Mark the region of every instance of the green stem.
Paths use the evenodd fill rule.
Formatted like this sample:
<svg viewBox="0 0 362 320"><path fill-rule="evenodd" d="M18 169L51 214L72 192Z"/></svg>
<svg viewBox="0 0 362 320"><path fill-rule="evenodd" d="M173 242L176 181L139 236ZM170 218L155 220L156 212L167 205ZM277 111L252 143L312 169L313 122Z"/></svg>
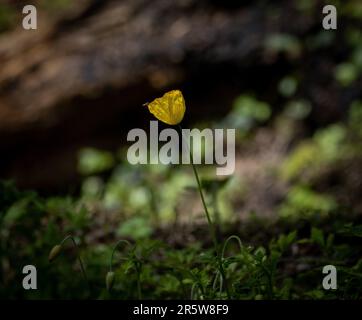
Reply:
<svg viewBox="0 0 362 320"><path fill-rule="evenodd" d="M63 239L60 244L62 246L66 241L70 239L71 240L73 244L76 249L77 253L77 257L80 265L81 271L82 274L84 278L87 283L90 290L91 290L91 286L86 273L81 257L79 251L79 247L76 242L73 236L69 235Z"/></svg>
<svg viewBox="0 0 362 320"><path fill-rule="evenodd" d="M130 243L126 240L119 240L114 247L112 251L111 257L110 260L110 271L112 271L113 267L113 260L114 254L116 250L121 243L126 243L124 244L130 245Z"/></svg>
<svg viewBox="0 0 362 320"><path fill-rule="evenodd" d="M226 249L229 242L234 239L236 240L239 246L240 251L242 254L243 245L242 247L242 242L240 238L241 237L239 237L235 235L232 235L228 237L224 244L222 251L222 259L224 259Z"/></svg>
<svg viewBox="0 0 362 320"><path fill-rule="evenodd" d="M137 291L138 299L141 300L142 298L141 287L140 276L142 265L142 263L138 261L138 257L134 254L134 256L136 259L136 261L134 262L137 275ZM110 262L110 266L109 267L111 273L113 269L113 260L114 254L116 250L119 246L120 244L124 243L127 245L131 246L130 242L126 240L119 240L114 247L111 254Z"/></svg>
<svg viewBox="0 0 362 320"><path fill-rule="evenodd" d="M226 277L222 262L222 259L220 255L218 243L216 234L216 230L214 225L211 219L206 203L202 189L201 182L195 165L193 159L193 157L190 146L189 148L187 142L185 138L184 140L186 144L186 145L189 150L190 160L193 170L197 183L199 192L202 202L204 209L204 210L208 223L214 246L214 249L216 253L217 257L219 270L225 284L226 294L227 292L228 299L231 299L226 279ZM181 135L184 139L182 128L181 125L179 125L180 133L181 131Z"/></svg>
<svg viewBox="0 0 362 320"><path fill-rule="evenodd" d="M137 290L138 300L142 300L141 281L141 278L140 280L141 275L142 263L138 261L137 260L135 264L137 275Z"/></svg>
<svg viewBox="0 0 362 320"><path fill-rule="evenodd" d="M212 221L209 213L207 207L205 199L203 194L202 189L201 183L197 172L195 164L193 162L193 158L191 150L190 151L190 157L193 170L197 182L199 193L201 198L205 213L210 229L212 237L214 244L215 247L217 247L217 240L216 236L215 227Z"/></svg>
<svg viewBox="0 0 362 320"><path fill-rule="evenodd" d="M263 270L264 271L268 281L268 291L269 299L273 299L273 284L272 275L266 267L261 263L261 266Z"/></svg>

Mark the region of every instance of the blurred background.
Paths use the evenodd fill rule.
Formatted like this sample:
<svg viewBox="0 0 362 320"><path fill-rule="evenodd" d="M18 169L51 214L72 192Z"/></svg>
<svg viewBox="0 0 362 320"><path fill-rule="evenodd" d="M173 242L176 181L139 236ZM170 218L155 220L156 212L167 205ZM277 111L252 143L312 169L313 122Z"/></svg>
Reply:
<svg viewBox="0 0 362 320"><path fill-rule="evenodd" d="M65 281L75 267L74 256L62 262L68 267L48 270L47 252L68 233L76 235L93 253L84 248L94 275L107 263L108 244L120 237L136 240L157 236L175 247L204 240L207 236L201 232L205 222L191 169L186 166L131 166L126 161L127 133L131 128L147 128L152 117L142 105L172 89L182 89L187 107L183 127L237 128L236 173L227 179L215 179L213 168L199 167L213 216L220 224L243 233L249 242L262 243L267 232L278 234L285 227L262 230L262 236L244 224L251 220L265 227L281 218L290 220L305 229L304 220L313 226L333 225L340 214L344 223L359 222L362 211L361 189L362 177L362 2L358 0L341 1L297 0L274 1L190 0L78 0L33 0L38 10L38 30L25 31L21 28L23 1L0 0L0 164L1 264L0 297L60 298L87 297L79 282ZM19 268L35 259L44 277L40 281L44 291L27 293L19 287L22 278ZM327 4L336 5L338 13L338 29L326 31L322 26L322 7ZM178 297L179 288L169 289L171 279L166 279L157 298ZM133 292L120 287L122 298L134 298ZM55 277L63 278L63 283L48 284ZM321 298L314 290L308 297Z"/></svg>

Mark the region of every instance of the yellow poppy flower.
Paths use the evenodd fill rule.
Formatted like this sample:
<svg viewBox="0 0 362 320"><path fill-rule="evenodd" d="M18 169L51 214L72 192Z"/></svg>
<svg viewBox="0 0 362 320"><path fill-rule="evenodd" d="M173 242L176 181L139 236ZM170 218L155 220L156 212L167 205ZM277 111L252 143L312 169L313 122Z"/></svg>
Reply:
<svg viewBox="0 0 362 320"><path fill-rule="evenodd" d="M184 116L186 109L185 105L185 101L181 91L179 90L173 90L166 93L161 97L156 99L150 103L145 104L148 108L151 113L159 120L165 123L170 125L174 125L179 124L182 120Z"/></svg>

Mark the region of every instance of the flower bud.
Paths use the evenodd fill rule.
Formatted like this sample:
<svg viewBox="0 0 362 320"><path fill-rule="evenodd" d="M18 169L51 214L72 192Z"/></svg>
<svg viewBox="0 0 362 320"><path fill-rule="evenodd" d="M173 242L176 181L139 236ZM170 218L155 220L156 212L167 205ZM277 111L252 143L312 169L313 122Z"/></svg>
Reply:
<svg viewBox="0 0 362 320"><path fill-rule="evenodd" d="M106 276L106 287L109 292L112 288L114 284L115 280L115 273L111 271L109 271Z"/></svg>
<svg viewBox="0 0 362 320"><path fill-rule="evenodd" d="M60 253L62 249L62 246L60 245L55 245L52 249L49 254L48 260L50 261L48 262L52 262Z"/></svg>

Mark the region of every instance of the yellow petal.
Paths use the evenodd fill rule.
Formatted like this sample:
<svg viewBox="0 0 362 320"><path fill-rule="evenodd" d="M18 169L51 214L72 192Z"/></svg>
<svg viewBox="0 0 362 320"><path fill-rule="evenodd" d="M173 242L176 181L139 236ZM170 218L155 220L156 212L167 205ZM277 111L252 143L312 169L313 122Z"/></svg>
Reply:
<svg viewBox="0 0 362 320"><path fill-rule="evenodd" d="M166 93L161 97L156 99L147 105L151 113L159 120L167 124L171 125L175 125L181 122L184 116L185 110L186 110L184 98L180 90L173 90Z"/></svg>

